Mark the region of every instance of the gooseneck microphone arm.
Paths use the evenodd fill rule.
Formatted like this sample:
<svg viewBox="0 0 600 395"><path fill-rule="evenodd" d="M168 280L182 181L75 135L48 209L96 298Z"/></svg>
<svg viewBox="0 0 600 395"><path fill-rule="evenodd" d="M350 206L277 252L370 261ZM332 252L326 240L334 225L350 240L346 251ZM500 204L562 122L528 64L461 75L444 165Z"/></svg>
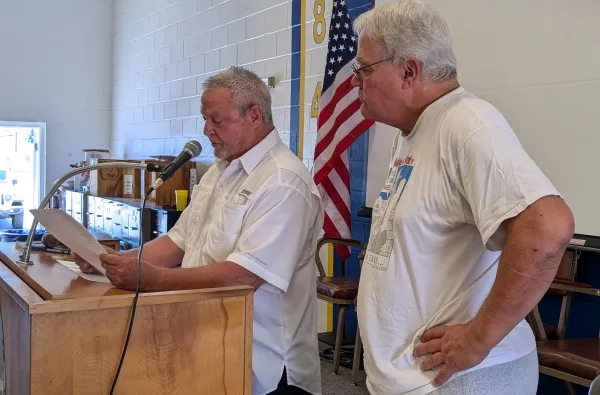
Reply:
<svg viewBox="0 0 600 395"><path fill-rule="evenodd" d="M62 186L65 181L78 174L93 170L111 168L117 168L138 169L153 172L157 172L161 171L160 166L151 163L119 162L108 162L99 164L83 166L70 171L57 180L39 205L39 209L44 209L56 191ZM34 263L30 260L31 246L33 242L36 229L39 221L34 218L23 251L20 257L19 263L30 265Z"/></svg>

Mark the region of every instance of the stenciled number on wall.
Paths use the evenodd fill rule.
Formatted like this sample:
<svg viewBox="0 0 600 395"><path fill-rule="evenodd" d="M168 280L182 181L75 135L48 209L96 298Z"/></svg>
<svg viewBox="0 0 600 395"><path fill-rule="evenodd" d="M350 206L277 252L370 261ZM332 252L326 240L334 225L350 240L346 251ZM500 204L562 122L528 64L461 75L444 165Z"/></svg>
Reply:
<svg viewBox="0 0 600 395"><path fill-rule="evenodd" d="M313 27L313 37L316 43L319 44L324 40L326 32L326 21L324 17L325 11L325 0L315 0L313 9L313 13L315 20Z"/></svg>
<svg viewBox="0 0 600 395"><path fill-rule="evenodd" d="M317 118L319 114L320 105L321 99L321 93L322 83L320 80L316 85L311 105L311 118Z"/></svg>
<svg viewBox="0 0 600 395"><path fill-rule="evenodd" d="M313 38L315 43L318 44L322 43L326 35L325 5L325 0L315 0L313 8L313 13L315 20L313 27ZM315 118L318 117L320 107L322 83L318 82L315 88L311 104L311 118Z"/></svg>

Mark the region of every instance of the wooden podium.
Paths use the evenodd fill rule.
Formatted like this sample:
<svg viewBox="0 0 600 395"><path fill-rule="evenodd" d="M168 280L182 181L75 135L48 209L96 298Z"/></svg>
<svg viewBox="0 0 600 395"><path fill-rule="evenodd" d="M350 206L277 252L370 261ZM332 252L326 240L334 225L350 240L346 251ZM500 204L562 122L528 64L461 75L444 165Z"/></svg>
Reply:
<svg viewBox="0 0 600 395"><path fill-rule="evenodd" d="M32 252L33 265L17 264L20 251L11 243L0 243L0 312L3 334L6 395L109 395L127 333L134 293L116 289L110 284L88 282L55 260L56 256ZM119 395L211 394L251 395L251 365L253 308L253 293L250 287L225 288L140 294L130 342L115 391Z"/></svg>

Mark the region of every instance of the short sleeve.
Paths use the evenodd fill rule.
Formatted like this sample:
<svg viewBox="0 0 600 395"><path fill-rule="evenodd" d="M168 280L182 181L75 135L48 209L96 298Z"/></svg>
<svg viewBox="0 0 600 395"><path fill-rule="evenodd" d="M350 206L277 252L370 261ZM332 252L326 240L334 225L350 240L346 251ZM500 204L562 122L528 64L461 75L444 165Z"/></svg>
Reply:
<svg viewBox="0 0 600 395"><path fill-rule="evenodd" d="M173 227L168 231L167 235L181 250L185 251L185 237L188 226L191 205L189 205L183 212Z"/></svg>
<svg viewBox="0 0 600 395"><path fill-rule="evenodd" d="M282 291L286 292L294 272L309 238L313 237L313 231L319 209L317 205L317 199L306 188L306 192L298 190L292 187L279 185L271 187L258 196L249 209L234 252L228 256L227 260L238 264Z"/></svg>
<svg viewBox="0 0 600 395"><path fill-rule="evenodd" d="M485 126L474 133L468 138L458 153L457 166L459 187L470 207L474 222L481 234L482 239L487 248L500 251L504 243L505 233L501 225L505 220L516 216L537 200L548 195L560 195L555 187L525 151L512 131L505 130L498 126L493 127Z"/></svg>

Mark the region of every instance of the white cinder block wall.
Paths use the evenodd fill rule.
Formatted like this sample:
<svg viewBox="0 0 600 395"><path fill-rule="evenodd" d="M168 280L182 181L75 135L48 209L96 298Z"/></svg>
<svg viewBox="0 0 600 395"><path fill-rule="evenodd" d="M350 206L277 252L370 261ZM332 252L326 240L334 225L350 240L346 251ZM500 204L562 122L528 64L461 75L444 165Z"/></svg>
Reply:
<svg viewBox="0 0 600 395"><path fill-rule="evenodd" d="M314 155L317 139L317 118L318 112L313 111L313 100L317 99L315 97L317 85L322 83L326 66L327 53L329 36L329 24L331 17L333 2L329 1L325 1L325 6L322 11L317 1L305 1L305 32L306 52L303 58L305 70L305 79L300 83L304 85L304 129L302 159L308 168L312 170L314 163ZM325 22L317 23L315 28L315 13L323 17L318 19ZM319 94L321 89L319 86Z"/></svg>
<svg viewBox="0 0 600 395"><path fill-rule="evenodd" d="M202 132L204 124L200 112L201 84L208 76L234 65L244 65L264 77L275 76L276 86L272 91L275 124L284 141L289 144L291 51L291 0L285 0L138 0L114 0L113 118L112 151L116 157L139 158L163 154L176 155L187 140L194 138L203 144L203 157L212 157L212 148Z"/></svg>
<svg viewBox="0 0 600 395"><path fill-rule="evenodd" d="M48 188L64 173L70 169L68 164L84 160L83 148L110 148L111 118L112 0L0 0L0 120L9 121L46 122L46 184Z"/></svg>

